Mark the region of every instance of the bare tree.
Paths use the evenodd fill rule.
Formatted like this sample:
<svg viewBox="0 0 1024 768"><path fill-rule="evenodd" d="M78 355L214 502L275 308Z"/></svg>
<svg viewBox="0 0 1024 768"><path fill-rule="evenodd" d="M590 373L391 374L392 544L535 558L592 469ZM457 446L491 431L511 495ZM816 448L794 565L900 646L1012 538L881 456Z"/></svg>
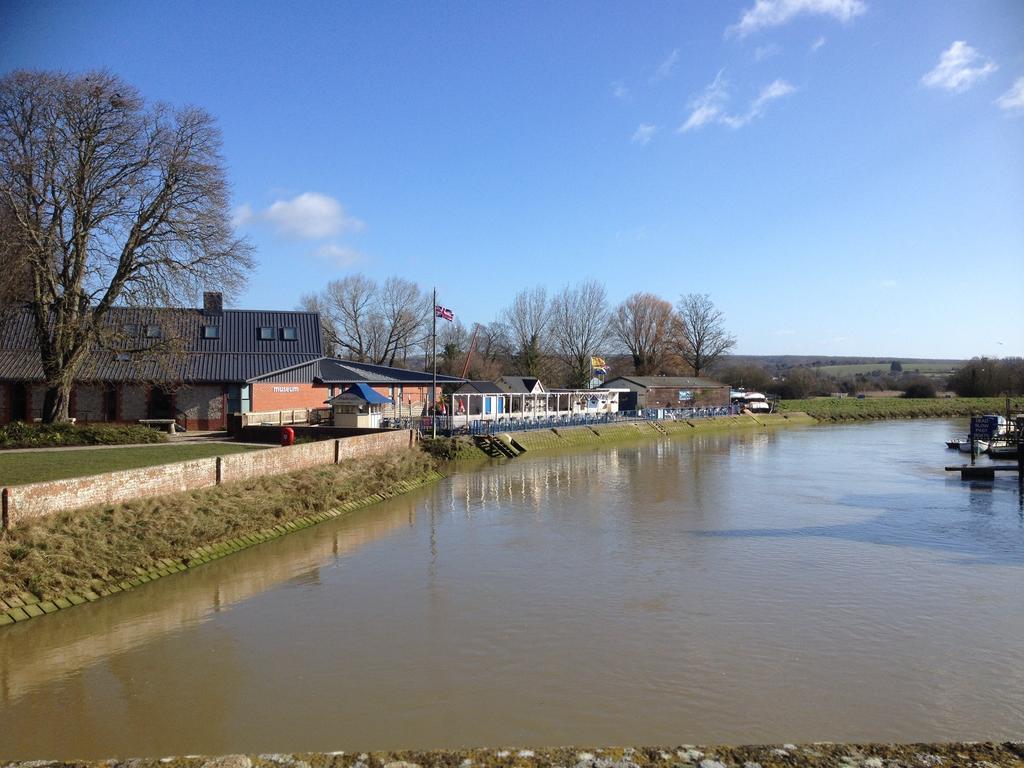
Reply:
<svg viewBox="0 0 1024 768"><path fill-rule="evenodd" d="M595 281L587 281L572 287L567 286L552 302L551 319L551 332L559 358L567 368L567 384L572 387L586 387L590 376L590 358L599 354L610 336L610 314L604 286Z"/></svg>
<svg viewBox="0 0 1024 768"><path fill-rule="evenodd" d="M631 355L635 373L643 376L662 373L671 350L673 333L676 323L674 311L670 303L651 293L634 293L618 306L610 321L613 334Z"/></svg>
<svg viewBox="0 0 1024 768"><path fill-rule="evenodd" d="M300 297L298 308L304 311L317 313L320 317L321 340L325 356L336 357L339 353L339 334L332 315L327 309L322 295L314 294L304 294Z"/></svg>
<svg viewBox="0 0 1024 768"><path fill-rule="evenodd" d="M373 362L390 365L394 365L399 358L404 364L413 348L421 344L427 332L427 321L433 310L428 296L413 282L394 276L388 278L381 287L377 303L377 322L375 326Z"/></svg>
<svg viewBox="0 0 1024 768"><path fill-rule="evenodd" d="M711 366L717 359L735 346L737 340L725 330L723 313L716 309L708 294L687 294L680 299L677 308L680 323L675 345L679 354L692 369L695 376L700 376L701 372Z"/></svg>
<svg viewBox="0 0 1024 768"><path fill-rule="evenodd" d="M438 372L448 375L459 375L465 362L469 343L470 335L462 321L457 319L453 322L445 322L439 325L437 342L438 346Z"/></svg>
<svg viewBox="0 0 1024 768"><path fill-rule="evenodd" d="M354 274L329 283L323 292L303 297L303 305L320 311L325 337L338 353L354 361L393 365L400 359L404 364L412 350L423 344L430 310L429 298L416 284L398 277L390 277L382 285L361 274Z"/></svg>
<svg viewBox="0 0 1024 768"><path fill-rule="evenodd" d="M17 225L13 214L0 198L0 273L3 277L0 281L0 323L4 322L7 308L30 301L32 297L32 284L23 234Z"/></svg>
<svg viewBox="0 0 1024 768"><path fill-rule="evenodd" d="M517 372L523 375L539 377L542 372L549 345L548 333L550 324L551 303L543 286L538 286L532 289L525 289L516 294L511 305L502 312L501 319L507 329L513 349L514 361L518 368Z"/></svg>
<svg viewBox="0 0 1024 768"><path fill-rule="evenodd" d="M230 223L226 174L220 151L220 134L211 116L200 109L147 105L133 86L103 71L78 77L59 73L16 71L0 79L0 200L13 216L13 226L0 229L0 251L13 245L24 250L31 282L31 307L46 389L43 417L46 422L67 421L71 386L82 363L103 341L111 308L120 303L173 305L197 296L201 289L214 284L227 292L241 285L252 264L250 246L233 234Z"/></svg>

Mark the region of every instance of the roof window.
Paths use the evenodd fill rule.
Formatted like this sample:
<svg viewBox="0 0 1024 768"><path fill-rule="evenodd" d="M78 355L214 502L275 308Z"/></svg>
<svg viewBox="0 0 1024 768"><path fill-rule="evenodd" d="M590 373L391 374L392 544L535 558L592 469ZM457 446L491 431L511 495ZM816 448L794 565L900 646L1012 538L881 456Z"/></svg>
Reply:
<svg viewBox="0 0 1024 768"><path fill-rule="evenodd" d="M202 339L220 339L220 327L216 325L202 326Z"/></svg>
<svg viewBox="0 0 1024 768"><path fill-rule="evenodd" d="M258 327L258 338L261 340L274 340L276 336L275 328L271 327Z"/></svg>
<svg viewBox="0 0 1024 768"><path fill-rule="evenodd" d="M281 331L280 336L281 339L287 341L293 341L297 340L297 329L294 327L283 327L279 330Z"/></svg>
<svg viewBox="0 0 1024 768"><path fill-rule="evenodd" d="M155 325L145 325L145 334L146 338L157 339L161 337L161 331L159 326Z"/></svg>

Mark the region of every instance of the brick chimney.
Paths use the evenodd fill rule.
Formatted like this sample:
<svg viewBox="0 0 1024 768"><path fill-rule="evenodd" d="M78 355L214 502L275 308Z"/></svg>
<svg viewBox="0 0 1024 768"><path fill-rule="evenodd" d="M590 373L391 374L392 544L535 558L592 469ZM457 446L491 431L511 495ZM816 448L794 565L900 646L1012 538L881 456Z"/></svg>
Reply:
<svg viewBox="0 0 1024 768"><path fill-rule="evenodd" d="M203 297L204 302L203 313L209 316L219 316L223 314L223 295L219 292L204 292Z"/></svg>

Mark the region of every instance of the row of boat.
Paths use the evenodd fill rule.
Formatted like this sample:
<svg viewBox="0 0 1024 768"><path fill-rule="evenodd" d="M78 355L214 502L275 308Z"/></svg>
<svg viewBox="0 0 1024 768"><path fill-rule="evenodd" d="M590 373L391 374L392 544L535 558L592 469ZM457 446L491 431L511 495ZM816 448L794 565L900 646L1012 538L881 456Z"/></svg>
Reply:
<svg viewBox="0 0 1024 768"><path fill-rule="evenodd" d="M972 447L971 435L957 436L945 442L948 449L957 449L964 453L970 453L975 449L978 454L987 453L991 458L1002 459L1016 459L1020 437L1019 432L1012 422L1008 422L1005 417L993 415L985 417L994 420L996 425L991 438L987 439L975 439Z"/></svg>

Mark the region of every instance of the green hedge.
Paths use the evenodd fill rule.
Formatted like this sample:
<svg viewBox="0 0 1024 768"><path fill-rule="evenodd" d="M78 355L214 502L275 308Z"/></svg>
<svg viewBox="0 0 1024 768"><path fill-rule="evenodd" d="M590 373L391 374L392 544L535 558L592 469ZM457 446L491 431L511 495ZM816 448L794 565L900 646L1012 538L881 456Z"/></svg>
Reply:
<svg viewBox="0 0 1024 768"><path fill-rule="evenodd" d="M14 422L10 424L0 426L0 449L101 445L115 445L165 442L168 434L140 425L113 425L29 424L21 422Z"/></svg>

